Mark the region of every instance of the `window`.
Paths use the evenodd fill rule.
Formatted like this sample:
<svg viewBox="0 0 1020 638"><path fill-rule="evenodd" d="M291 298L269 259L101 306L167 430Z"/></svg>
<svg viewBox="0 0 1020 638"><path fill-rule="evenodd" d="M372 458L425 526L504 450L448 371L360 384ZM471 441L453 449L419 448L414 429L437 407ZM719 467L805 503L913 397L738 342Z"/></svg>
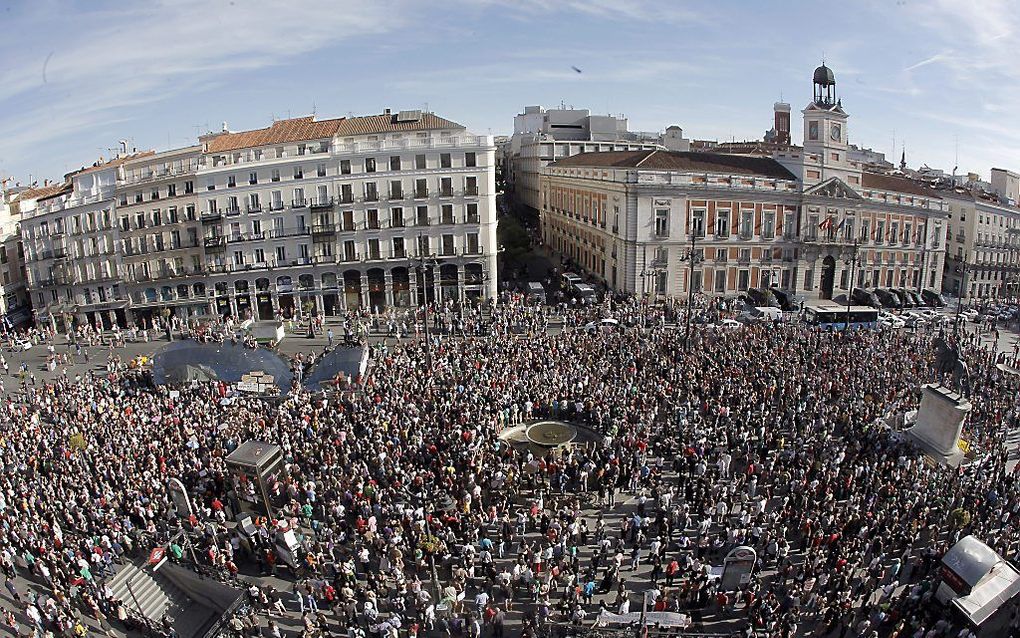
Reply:
<svg viewBox="0 0 1020 638"><path fill-rule="evenodd" d="M303 179L303 167L299 166L295 166L293 170L293 175L294 179Z"/></svg>
<svg viewBox="0 0 1020 638"><path fill-rule="evenodd" d="M703 238L705 235L705 219L706 213L705 209L693 209L691 213L691 222L689 232L694 234L697 238Z"/></svg>
<svg viewBox="0 0 1020 638"><path fill-rule="evenodd" d="M368 259L380 259L380 240L377 238L373 238L368 240Z"/></svg>
<svg viewBox="0 0 1020 638"><path fill-rule="evenodd" d="M279 169L272 169L271 174L271 181L274 182L279 182L280 180L280 173Z"/></svg>
<svg viewBox="0 0 1020 638"><path fill-rule="evenodd" d="M466 252L469 254L480 254L479 237L479 233L467 233L467 243Z"/></svg>
<svg viewBox="0 0 1020 638"><path fill-rule="evenodd" d="M262 248L256 248L254 251L254 262L258 264L264 264L266 261L265 254L265 250Z"/></svg>
<svg viewBox="0 0 1020 638"><path fill-rule="evenodd" d="M465 153L465 167L476 167L477 165L476 154L473 152Z"/></svg>
<svg viewBox="0 0 1020 638"><path fill-rule="evenodd" d="M465 178L465 195L470 196L478 196L477 177L472 177Z"/></svg>
<svg viewBox="0 0 1020 638"><path fill-rule="evenodd" d="M392 238L392 256L396 258L404 257L406 256L405 249L404 238L400 237Z"/></svg>
<svg viewBox="0 0 1020 638"><path fill-rule="evenodd" d="M326 177L326 164L324 163L317 164L316 173L317 177Z"/></svg>
<svg viewBox="0 0 1020 638"><path fill-rule="evenodd" d="M875 242L881 243L885 241L885 221L878 221L876 227L876 233Z"/></svg>
<svg viewBox="0 0 1020 638"><path fill-rule="evenodd" d="M190 180L185 182L185 194L192 194L194 191L194 182Z"/></svg>
<svg viewBox="0 0 1020 638"><path fill-rule="evenodd" d="M173 197L177 195L176 184L169 184L168 187L167 196L169 197Z"/></svg>
<svg viewBox="0 0 1020 638"><path fill-rule="evenodd" d="M215 190L215 179L209 176L206 180L206 186L209 191ZM136 196L136 201L141 201L141 197L140 193Z"/></svg>
<svg viewBox="0 0 1020 638"><path fill-rule="evenodd" d="M655 229L654 227L655 236L661 238L669 236L669 209L657 209L655 212Z"/></svg>
<svg viewBox="0 0 1020 638"><path fill-rule="evenodd" d="M454 242L454 235L450 234L444 234L442 237L442 250L441 254L447 256L454 255L455 251Z"/></svg>
<svg viewBox="0 0 1020 638"><path fill-rule="evenodd" d="M391 156L389 162L389 166L391 171L397 171L401 170L401 160L400 156Z"/></svg>
<svg viewBox="0 0 1020 638"><path fill-rule="evenodd" d="M352 184L341 184L341 203L352 203L353 199Z"/></svg>
<svg viewBox="0 0 1020 638"><path fill-rule="evenodd" d="M343 175L347 175L351 174L351 165L350 160L340 160L340 173Z"/></svg>
<svg viewBox="0 0 1020 638"><path fill-rule="evenodd" d="M298 144L297 149L297 153L300 157L301 156L305 155L307 151L307 147L306 144Z"/></svg>
<svg viewBox="0 0 1020 638"><path fill-rule="evenodd" d="M445 224L451 224L455 223L453 212L453 205L443 205L441 208L441 218L440 223Z"/></svg>
<svg viewBox="0 0 1020 638"><path fill-rule="evenodd" d="M440 195L443 197L449 197L453 196L452 182L452 178L444 177L440 179Z"/></svg>
<svg viewBox="0 0 1020 638"><path fill-rule="evenodd" d="M397 200L403 198L402 187L402 182L399 180L391 180L389 183L389 198Z"/></svg>
<svg viewBox="0 0 1020 638"><path fill-rule="evenodd" d="M248 212L257 212L261 210L260 198L258 193L250 193L249 196L248 208Z"/></svg>
<svg viewBox="0 0 1020 638"><path fill-rule="evenodd" d="M369 209L366 211L367 227L370 229L380 229L380 224L379 217L377 209Z"/></svg>
<svg viewBox="0 0 1020 638"><path fill-rule="evenodd" d="M353 215L353 211L344 211L342 214L343 226L343 230L347 231L351 231L355 230L355 225Z"/></svg>
<svg viewBox="0 0 1020 638"><path fill-rule="evenodd" d="M236 178L233 174L228 176L227 185L229 187L236 187Z"/></svg>
<svg viewBox="0 0 1020 638"><path fill-rule="evenodd" d="M218 212L217 202L216 198L207 200L208 212L211 214Z"/></svg>
<svg viewBox="0 0 1020 638"><path fill-rule="evenodd" d="M415 198L426 198L428 195L427 179L421 178L415 180Z"/></svg>
<svg viewBox="0 0 1020 638"><path fill-rule="evenodd" d="M441 153L440 156L440 168L450 168L452 164L451 159L451 153Z"/></svg>
<svg viewBox="0 0 1020 638"><path fill-rule="evenodd" d="M427 206L418 206L416 209L416 224L421 226L425 226L429 225L429 215Z"/></svg>
<svg viewBox="0 0 1020 638"><path fill-rule="evenodd" d="M749 239L753 237L753 222L754 212L751 210L744 210L740 212L740 224L739 235L741 239Z"/></svg>
<svg viewBox="0 0 1020 638"><path fill-rule="evenodd" d="M728 238L730 234L730 212L727 208L726 210L718 210L716 218L716 228L715 233L718 238Z"/></svg>
<svg viewBox="0 0 1020 638"><path fill-rule="evenodd" d="M282 199L282 191L278 190L273 190L275 191L271 191L271 205L270 203L271 210L280 210L284 207Z"/></svg>
<svg viewBox="0 0 1020 638"><path fill-rule="evenodd" d="M404 226L403 212L402 208L392 208L391 211L391 226L395 228L400 228Z"/></svg>
<svg viewBox="0 0 1020 638"><path fill-rule="evenodd" d="M775 212L763 212L761 233L762 239L775 239Z"/></svg>
<svg viewBox="0 0 1020 638"><path fill-rule="evenodd" d="M479 223L480 219L478 211L478 204L474 203L466 204L466 223Z"/></svg>
<svg viewBox="0 0 1020 638"><path fill-rule="evenodd" d="M258 183L258 176L257 172L250 172L249 177L249 183L250 185L254 185Z"/></svg>
<svg viewBox="0 0 1020 638"><path fill-rule="evenodd" d="M293 198L292 203L293 207L302 207L306 204L304 196L303 188L294 188L293 191Z"/></svg>
<svg viewBox="0 0 1020 638"><path fill-rule="evenodd" d="M746 291L749 287L750 280L749 271L744 269L738 270L737 279L737 290ZM763 282L767 281L765 272L762 272ZM763 287L768 284L763 283Z"/></svg>
<svg viewBox="0 0 1020 638"><path fill-rule="evenodd" d="M376 172L376 163L375 158L365 158L364 164L366 173L372 173Z"/></svg>
<svg viewBox="0 0 1020 638"><path fill-rule="evenodd" d="M720 293L725 293L726 289L726 270L716 270L714 273L714 288L715 292Z"/></svg>
<svg viewBox="0 0 1020 638"><path fill-rule="evenodd" d="M357 259L357 255L355 246L355 242L352 240L348 240L343 243L344 250L343 259L347 261L354 261Z"/></svg>
<svg viewBox="0 0 1020 638"><path fill-rule="evenodd" d="M306 260L309 256L309 251L308 244L299 244L299 257Z"/></svg>
<svg viewBox="0 0 1020 638"><path fill-rule="evenodd" d="M151 200L159 200L160 198L160 192L158 188L153 188L151 192Z"/></svg>
<svg viewBox="0 0 1020 638"><path fill-rule="evenodd" d="M866 219L862 219L860 231L860 240L867 242L870 238L870 220Z"/></svg>
<svg viewBox="0 0 1020 638"><path fill-rule="evenodd" d="M286 246L278 246L275 248L276 260L278 263L282 263L286 261Z"/></svg>
<svg viewBox="0 0 1020 638"><path fill-rule="evenodd" d="M819 138L819 124L816 120L808 123L808 139L816 142Z"/></svg>
<svg viewBox="0 0 1020 638"><path fill-rule="evenodd" d="M427 168L426 155L424 154L419 154L415 156L415 170L424 170Z"/></svg>
<svg viewBox="0 0 1020 638"><path fill-rule="evenodd" d="M236 196L231 196L227 198L227 205L226 210L227 214L236 214L239 210L238 200Z"/></svg>
<svg viewBox="0 0 1020 638"><path fill-rule="evenodd" d="M366 182L365 185L365 196L364 194L365 201L377 201L378 197L377 186L375 182Z"/></svg>

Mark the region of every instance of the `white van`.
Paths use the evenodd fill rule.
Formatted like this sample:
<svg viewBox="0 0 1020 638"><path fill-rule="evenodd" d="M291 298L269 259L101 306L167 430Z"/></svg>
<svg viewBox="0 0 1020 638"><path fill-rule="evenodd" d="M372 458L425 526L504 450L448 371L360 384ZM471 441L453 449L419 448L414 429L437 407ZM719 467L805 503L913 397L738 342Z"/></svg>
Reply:
<svg viewBox="0 0 1020 638"><path fill-rule="evenodd" d="M780 308L772 307L752 307L745 310L738 315L737 320L743 323L749 324L779 321L782 317L782 312Z"/></svg>

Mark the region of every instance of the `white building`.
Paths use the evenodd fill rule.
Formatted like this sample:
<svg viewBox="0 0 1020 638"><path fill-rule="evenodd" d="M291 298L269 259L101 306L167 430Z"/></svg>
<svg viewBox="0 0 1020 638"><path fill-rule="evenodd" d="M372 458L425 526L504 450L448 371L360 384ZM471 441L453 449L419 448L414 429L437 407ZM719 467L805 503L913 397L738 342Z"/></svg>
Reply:
<svg viewBox="0 0 1020 638"><path fill-rule="evenodd" d="M68 175L64 184L25 197L23 233L29 266L29 285L38 318L128 324L171 312L181 317L215 314L265 319L313 312L333 314L345 309L414 306L425 300L462 302L496 295L495 147L491 137L471 135L462 126L427 112L385 113L373 116L322 120L307 117L276 121L267 128L241 132L224 131L201 137L199 146L126 156Z"/></svg>
<svg viewBox="0 0 1020 638"><path fill-rule="evenodd" d="M851 279L856 287L938 288L942 279L946 204L936 191L905 178L865 171L859 163L847 159L847 115L836 98L834 74L823 65L814 73L815 97L803 112L806 145L781 149L774 158L712 153L669 152L664 150L593 153L562 158L543 170L542 232L547 245L575 261L584 270L619 291L680 297L692 289L719 296L737 296L752 287L777 287L806 298L831 299L836 291L849 292ZM691 282L690 257L693 250L695 266Z"/></svg>
<svg viewBox="0 0 1020 638"><path fill-rule="evenodd" d="M545 109L539 106L528 106L514 119L514 133L510 141L508 169L506 176L507 185L516 205L536 210L541 208L540 187L540 176L543 168L554 161L582 153L665 148L662 142L642 139L627 130L627 119L620 117L591 115L588 109ZM679 148L684 141L679 127L671 127L666 134L670 145Z"/></svg>
<svg viewBox="0 0 1020 638"><path fill-rule="evenodd" d="M122 286L121 255L117 249L118 235L115 219L115 190L124 162L140 155L123 156L68 174L62 184L24 193L21 198L21 233L26 262L27 284L36 321L55 325L65 323L70 319L108 326L126 322L127 297Z"/></svg>
<svg viewBox="0 0 1020 638"><path fill-rule="evenodd" d="M23 254L20 237L20 206L18 200L21 194L30 190L25 188L15 188L0 194L0 317L8 328L31 320L31 309L27 295Z"/></svg>

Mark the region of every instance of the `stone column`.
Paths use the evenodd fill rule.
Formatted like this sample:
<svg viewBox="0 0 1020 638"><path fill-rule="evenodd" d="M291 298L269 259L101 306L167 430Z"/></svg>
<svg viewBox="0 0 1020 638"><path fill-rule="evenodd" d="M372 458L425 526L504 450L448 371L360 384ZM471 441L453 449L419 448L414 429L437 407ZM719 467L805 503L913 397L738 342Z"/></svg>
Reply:
<svg viewBox="0 0 1020 638"><path fill-rule="evenodd" d="M384 286L386 305L390 308L395 307L395 297L394 293L392 273L389 269L384 272Z"/></svg>

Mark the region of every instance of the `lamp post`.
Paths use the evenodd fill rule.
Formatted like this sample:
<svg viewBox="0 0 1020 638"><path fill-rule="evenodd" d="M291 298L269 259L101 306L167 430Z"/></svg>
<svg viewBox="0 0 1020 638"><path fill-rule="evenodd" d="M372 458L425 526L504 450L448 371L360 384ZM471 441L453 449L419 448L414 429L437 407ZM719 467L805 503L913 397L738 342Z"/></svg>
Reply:
<svg viewBox="0 0 1020 638"><path fill-rule="evenodd" d="M924 286L925 272L925 263L927 252L927 230L925 227L921 248L920 273L919 271L917 290L918 295L920 295Z"/></svg>
<svg viewBox="0 0 1020 638"><path fill-rule="evenodd" d="M958 300L955 319L954 332L958 331L960 314L962 309L962 305L966 287L967 261L967 257L966 253L963 253L960 266L961 270L960 286L958 293Z"/></svg>
<svg viewBox="0 0 1020 638"><path fill-rule="evenodd" d="M685 352L689 350L690 335L691 327L691 319L693 311L694 274L696 265L703 261L703 256L697 253L696 245L699 234L696 229L692 229L691 238L691 245L686 254L681 254L680 259L681 263L685 261L689 262L688 293L686 323L684 342L684 346Z"/></svg>
<svg viewBox="0 0 1020 638"><path fill-rule="evenodd" d="M859 240L855 238L851 249L850 258L845 260L844 263L850 266L846 308L846 322L845 329L849 329L851 322L851 311L852 297L855 286L855 280L859 246Z"/></svg>
<svg viewBox="0 0 1020 638"><path fill-rule="evenodd" d="M429 323L429 298L426 274L426 267L434 267L439 263L434 254L423 251L423 234L419 232L418 241L417 269L421 276L421 286L423 298L423 311L424 333L426 344L426 364L430 374L432 370L431 343L431 339Z"/></svg>

